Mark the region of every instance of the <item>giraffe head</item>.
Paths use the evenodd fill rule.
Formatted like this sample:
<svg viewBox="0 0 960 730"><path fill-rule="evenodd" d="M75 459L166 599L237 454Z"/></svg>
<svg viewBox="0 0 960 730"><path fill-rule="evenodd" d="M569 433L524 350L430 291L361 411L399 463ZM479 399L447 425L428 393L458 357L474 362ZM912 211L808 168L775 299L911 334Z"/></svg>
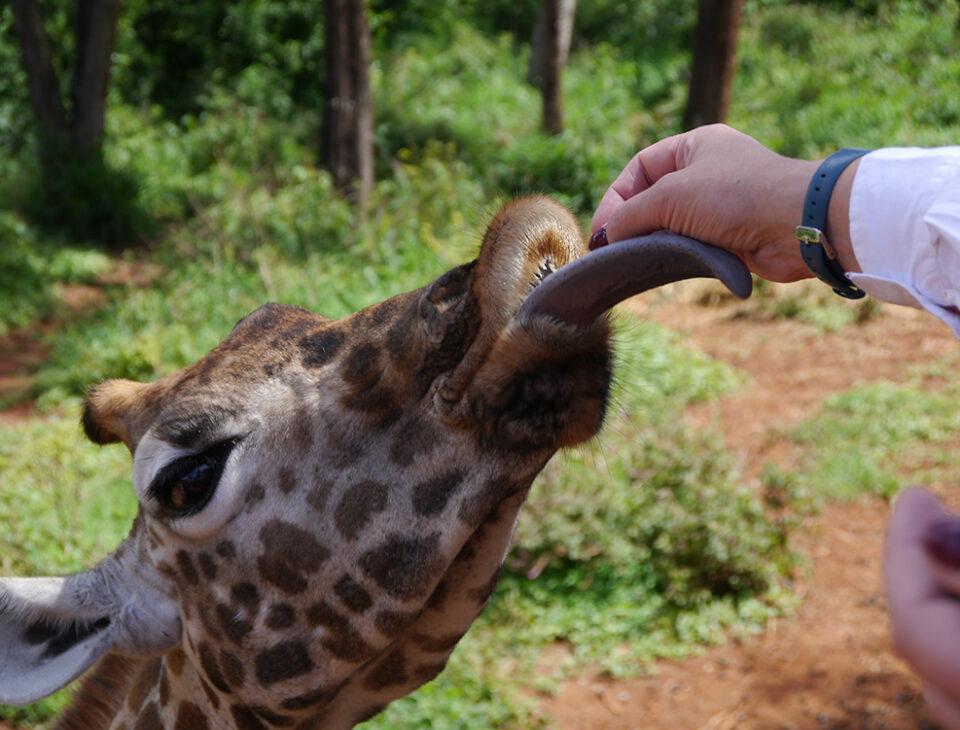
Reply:
<svg viewBox="0 0 960 730"><path fill-rule="evenodd" d="M603 254L607 273L598 280L595 268L567 267L553 281L572 275L588 306L572 306L566 290L539 282L586 252L580 231L569 212L543 197L514 202L494 217L476 261L454 269L427 286L333 321L293 306L265 305L242 320L225 340L201 361L150 384L110 380L90 391L82 419L87 435L98 444L121 441L130 449L139 511L129 536L114 553L89 570L62 578L0 578L0 703L31 702L65 685L105 654L161 658L144 666L112 727L350 727L434 677L491 595L522 503L536 474L558 449L587 440L601 427L611 374L610 331L605 315L612 272L633 271L617 296L692 274L688 264L648 268L648 275L618 258L629 246Z"/></svg>
<svg viewBox="0 0 960 730"><path fill-rule="evenodd" d="M325 727L351 726L436 675L493 590L515 520L533 478L557 449L587 440L602 424L610 377L609 325L603 316L585 325L568 325L548 317L517 317L519 306L543 277L584 253L581 233L570 213L549 200L537 197L511 204L493 220L476 261L454 269L423 289L392 298L336 322L293 306L265 305L242 320L228 337L200 362L149 384L110 380L90 391L82 419L87 435L97 443L123 441L131 451L139 513L128 538L95 568L65 578L8 578L0 580L0 701L30 702L66 684L104 653L164 656L167 707L151 694L131 713L177 714L177 702L191 702L202 714L214 711L241 727L290 725L321 716Z"/></svg>

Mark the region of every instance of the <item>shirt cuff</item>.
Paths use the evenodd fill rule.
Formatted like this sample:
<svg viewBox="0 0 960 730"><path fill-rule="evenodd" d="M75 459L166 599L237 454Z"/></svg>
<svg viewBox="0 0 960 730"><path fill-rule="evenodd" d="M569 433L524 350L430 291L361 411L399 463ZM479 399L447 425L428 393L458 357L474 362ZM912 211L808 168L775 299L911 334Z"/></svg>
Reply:
<svg viewBox="0 0 960 730"><path fill-rule="evenodd" d="M875 298L891 303L922 308L944 320L960 338L960 146L933 149L887 148L870 153L862 159L853 182L850 205L850 234L854 252L863 273L848 273L852 282Z"/></svg>

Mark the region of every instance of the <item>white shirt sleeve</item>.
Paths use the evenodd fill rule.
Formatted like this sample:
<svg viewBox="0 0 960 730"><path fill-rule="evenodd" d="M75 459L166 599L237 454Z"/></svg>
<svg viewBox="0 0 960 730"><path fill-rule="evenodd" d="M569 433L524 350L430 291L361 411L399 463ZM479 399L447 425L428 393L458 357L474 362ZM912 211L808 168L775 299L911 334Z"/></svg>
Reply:
<svg viewBox="0 0 960 730"><path fill-rule="evenodd" d="M949 324L960 338L960 146L933 149L891 148L871 152L861 160L852 188L850 207L850 233L854 251L863 273L850 273L848 278L867 293L883 301L926 309Z"/></svg>

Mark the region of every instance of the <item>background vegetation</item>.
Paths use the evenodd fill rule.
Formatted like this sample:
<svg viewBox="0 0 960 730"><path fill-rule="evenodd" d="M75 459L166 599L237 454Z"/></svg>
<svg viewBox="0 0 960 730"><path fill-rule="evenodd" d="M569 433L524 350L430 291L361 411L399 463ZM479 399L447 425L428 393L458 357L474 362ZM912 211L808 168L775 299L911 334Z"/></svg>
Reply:
<svg viewBox="0 0 960 730"><path fill-rule="evenodd" d="M0 335L27 332L52 353L24 389L0 392L0 406L31 398L39 409L23 422L0 424L0 558L4 574L39 574L79 569L111 550L129 527L135 508L125 451L85 444L76 425L79 398L89 385L107 377L153 378L198 359L224 336L240 316L269 299L293 303L336 317L426 282L473 255L485 222L500 202L521 192L547 192L570 206L584 222L614 175L640 146L679 130L696 8L693 0L581 0L565 87L568 128L553 138L539 132L539 94L525 82L535 2L422 0L370 3L378 183L368 204L358 209L341 200L316 164L323 74L323 24L316 2L128 0L121 14L108 109L104 168L95 176L78 169L69 219L37 206L39 178L28 99L9 7L0 6ZM790 608L789 516L741 486L736 463L717 434L690 432L677 418L685 405L736 388L742 378L656 327L622 316L616 406L603 436L594 445L556 458L536 485L495 599L440 678L369 724L373 727L521 727L539 724L527 689L549 690L557 677L587 664L618 675L638 672L651 657L680 654L742 631L758 631L767 618ZM956 4L901 0L748 1L730 122L786 155L821 156L841 146L956 143L960 138L960 61ZM938 447L956 427L956 390L927 395L917 386L867 388L831 401L831 415L790 435L801 443L838 443L835 455L858 452L858 465L811 460L805 474L768 474L788 500L826 484L842 484L845 497L876 490L889 495L899 485L891 438L902 426L930 442L929 464L943 463ZM771 316L796 316L826 328L855 312L842 302L771 301ZM44 4L61 68L70 64L72 2ZM0 718L27 726L45 719L63 696L29 708L0 708ZM539 653L558 641L569 649L569 662L535 673ZM831 475L861 473L855 483ZM876 416L898 412L896 423Z"/></svg>

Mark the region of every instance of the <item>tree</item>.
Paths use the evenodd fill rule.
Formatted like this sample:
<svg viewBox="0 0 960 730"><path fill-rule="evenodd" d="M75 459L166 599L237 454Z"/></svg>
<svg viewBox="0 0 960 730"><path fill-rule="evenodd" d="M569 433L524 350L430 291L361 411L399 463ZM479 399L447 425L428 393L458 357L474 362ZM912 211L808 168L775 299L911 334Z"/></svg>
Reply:
<svg viewBox="0 0 960 730"><path fill-rule="evenodd" d="M543 106L543 128L550 134L560 134L563 129L562 71L567 62L571 41L577 0L541 0L534 32L532 53L528 81L541 89Z"/></svg>
<svg viewBox="0 0 960 730"><path fill-rule="evenodd" d="M694 43L693 62L688 100L683 119L683 129L691 129L706 124L725 121L730 103L735 66L735 52L743 0L699 0L697 24Z"/></svg>
<svg viewBox="0 0 960 730"><path fill-rule="evenodd" d="M321 165L330 172L337 187L358 202L363 202L368 198L374 182L373 159L373 109L369 78L371 42L363 0L324 0L326 50L326 79L321 132Z"/></svg>
<svg viewBox="0 0 960 730"><path fill-rule="evenodd" d="M60 84L54 67L50 41L36 0L10 0L16 33L20 39L22 60L28 79L30 98L37 124L39 152L44 185L48 193L56 195L65 165L81 160L101 164L106 101L120 0L77 0L75 34L76 45L69 109L61 97Z"/></svg>

